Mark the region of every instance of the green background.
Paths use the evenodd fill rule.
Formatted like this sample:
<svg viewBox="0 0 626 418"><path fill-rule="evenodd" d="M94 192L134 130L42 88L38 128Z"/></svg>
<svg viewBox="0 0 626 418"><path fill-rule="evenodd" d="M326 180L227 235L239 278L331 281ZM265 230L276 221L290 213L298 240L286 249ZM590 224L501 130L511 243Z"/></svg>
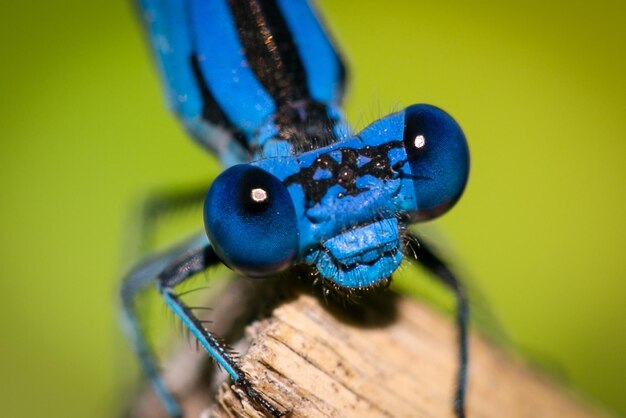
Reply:
<svg viewBox="0 0 626 418"><path fill-rule="evenodd" d="M458 206L435 225L457 263L484 295L513 340L527 355L562 371L578 389L619 414L626 414L626 399L623 378L626 373L625 291L626 135L626 13L623 1L600 0L592 2L553 1L498 2L338 1L325 0L320 7L349 62L352 74L346 114L356 127L413 102L430 102L450 111L462 125L469 140L473 160L469 186ZM198 182L218 173L216 163L188 140L164 107L157 78L129 2L72 0L27 2L2 0L0 14L0 295L0 407L5 417L111 417L120 397L130 361L115 321L115 293L121 272L128 262L121 257L124 230L135 202L150 189Z"/></svg>

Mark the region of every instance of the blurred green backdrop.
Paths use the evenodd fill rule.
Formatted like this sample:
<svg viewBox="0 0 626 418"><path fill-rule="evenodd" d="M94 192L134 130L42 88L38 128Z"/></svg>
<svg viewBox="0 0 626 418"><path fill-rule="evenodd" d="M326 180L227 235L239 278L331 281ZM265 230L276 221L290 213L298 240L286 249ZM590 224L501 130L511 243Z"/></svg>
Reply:
<svg viewBox="0 0 626 418"><path fill-rule="evenodd" d="M350 64L352 76L347 104L348 116L359 128L377 117L414 102L429 102L443 107L457 118L469 138L473 161L469 187L459 205L438 223L464 270L480 288L517 346L557 366L582 392L620 414L626 414L623 377L626 372L625 291L626 133L626 4L620 0L503 2L341 1L324 0L320 7ZM189 141L163 105L159 84L130 5L127 1L77 0L22 2L1 0L0 131L0 262L2 303L0 307L0 404L6 417L108 417L120 393L120 364L130 363L115 321L115 293L122 268L122 235L134 202L149 189L195 183L217 173L215 162Z"/></svg>

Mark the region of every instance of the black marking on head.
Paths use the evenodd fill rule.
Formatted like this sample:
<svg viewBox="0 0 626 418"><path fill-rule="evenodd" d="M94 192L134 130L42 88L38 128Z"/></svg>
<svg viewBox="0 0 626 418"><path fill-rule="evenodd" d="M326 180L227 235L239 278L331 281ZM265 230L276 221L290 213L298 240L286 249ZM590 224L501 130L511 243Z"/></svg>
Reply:
<svg viewBox="0 0 626 418"><path fill-rule="evenodd" d="M307 83L307 75L286 22L275 0L229 0L230 6L247 59L258 80L275 100L277 108L274 121L279 131L278 137L293 144L299 153L324 146L336 141L332 130L338 121L329 118L326 104L315 101L311 98Z"/></svg>
<svg viewBox="0 0 626 418"><path fill-rule="evenodd" d="M193 74L203 99L202 117L208 122L214 125L219 126L231 132L233 140L250 153L254 151L250 149L250 145L245 136L232 122L224 112L216 100L202 75L202 71L200 65L197 54L193 53L189 57Z"/></svg>
<svg viewBox="0 0 626 418"><path fill-rule="evenodd" d="M375 147L367 146L360 149L346 148L337 149L320 155L311 166L302 169L297 173L287 177L283 182L286 187L292 184L300 184L306 197L306 204L309 208L319 203L333 185L341 185L346 191L338 196L341 198L347 196L354 196L368 190L358 188L356 184L357 179L366 175L370 175L384 181L398 176L397 170L403 165L402 163L392 166L388 154L391 149L403 147L403 141L391 141ZM330 172L329 178L314 178L317 170L324 170ZM359 157L366 157L369 161L359 167ZM342 155L338 162L331 154L338 152Z"/></svg>

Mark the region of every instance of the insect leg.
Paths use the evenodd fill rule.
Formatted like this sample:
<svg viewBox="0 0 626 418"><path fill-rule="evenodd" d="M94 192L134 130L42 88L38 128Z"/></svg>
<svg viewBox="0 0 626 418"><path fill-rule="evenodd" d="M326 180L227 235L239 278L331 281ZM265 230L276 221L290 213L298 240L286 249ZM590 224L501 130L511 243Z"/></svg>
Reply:
<svg viewBox="0 0 626 418"><path fill-rule="evenodd" d="M138 249L142 254L148 251L154 243L154 236L159 222L165 217L174 212L189 210L194 208L201 204L209 188L210 184L207 183L169 191L166 190L151 194L142 203L138 222L133 222L139 228L135 235L139 238Z"/></svg>
<svg viewBox="0 0 626 418"><path fill-rule="evenodd" d="M135 299L138 294L147 289L147 287L156 283L158 275L183 254L196 251L209 245L203 234L171 250L148 259L129 272L123 281L120 292L122 323L124 329L138 358L141 368L150 381L155 391L162 401L170 417L181 417L182 415L178 404L162 380L152 351L144 336L135 308Z"/></svg>
<svg viewBox="0 0 626 418"><path fill-rule="evenodd" d="M177 315L198 341L214 359L231 377L235 382L250 398L274 417L280 417L285 414L274 407L254 389L243 371L229 353L203 325L188 306L184 303L174 291L174 287L193 275L204 270L209 266L220 262L209 243L204 247L183 253L158 274L158 289L169 308Z"/></svg>
<svg viewBox="0 0 626 418"><path fill-rule="evenodd" d="M141 367L164 404L169 415L173 417L182 416L178 404L163 382L158 370L154 356L143 334L138 316L135 310L134 301L136 296L148 287L156 282L157 275L179 255L200 245L208 245L206 238L199 236L194 239L173 249L150 257L128 273L124 279L120 290L121 302L121 319L122 325L140 362ZM209 186L203 185L151 194L141 203L139 219L133 219L132 225L138 229L128 234L138 240L125 253L136 257L145 254L152 246L159 221L165 216L173 212L191 208L195 205L200 204ZM128 239L124 242L133 242L133 239Z"/></svg>
<svg viewBox="0 0 626 418"><path fill-rule="evenodd" d="M275 408L256 391L230 354L226 350L204 327L189 307L185 305L174 291L174 287L193 275L221 262L213 250L204 233L202 233L183 244L158 256L148 260L129 273L123 283L121 291L123 324L142 367L157 394L161 398L170 417L182 417L182 413L176 400L166 386L158 370L154 356L142 332L134 305L135 296L150 285L156 283L159 292L168 306L181 320L199 342L221 367L225 369L236 383L254 401L274 416L283 416L282 412Z"/></svg>
<svg viewBox="0 0 626 418"><path fill-rule="evenodd" d="M455 412L458 418L465 418L465 398L467 383L468 361L468 342L469 304L463 285L442 259L439 258L427 243L413 235L411 235L407 245L410 251L408 253L414 256L415 260L451 289L454 293L457 303L457 311L456 315L458 329L459 333L458 337L459 345L459 366L456 391L454 403Z"/></svg>

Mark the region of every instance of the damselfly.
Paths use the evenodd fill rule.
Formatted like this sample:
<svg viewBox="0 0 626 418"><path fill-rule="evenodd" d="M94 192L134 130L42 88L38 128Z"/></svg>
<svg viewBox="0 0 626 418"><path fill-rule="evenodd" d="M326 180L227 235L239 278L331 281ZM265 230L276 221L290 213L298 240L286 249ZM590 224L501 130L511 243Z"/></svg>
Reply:
<svg viewBox="0 0 626 418"><path fill-rule="evenodd" d="M342 117L340 109L346 70L313 9L305 0L139 0L139 6L164 83L169 104L196 142L217 155L227 169L213 182L204 201L205 231L179 246L146 261L127 275L121 293L126 325L140 363L171 417L181 416L180 408L161 378L134 311L135 294L154 283L164 301L214 359L221 365L244 392L268 413L278 416L282 413L255 390L234 359L206 329L173 289L192 275L220 262L248 277L268 277L296 266L307 265L315 279L324 283L326 288L348 291L371 289L387 283L405 257L416 260L452 289L457 298L459 334L459 373L454 406L458 417L464 416L464 397L466 384L468 307L462 286L449 269L422 240L408 230L409 224L434 218L448 210L460 198L468 177L469 157L464 135L454 120L442 110L428 105L415 105L381 119L354 135Z"/></svg>

